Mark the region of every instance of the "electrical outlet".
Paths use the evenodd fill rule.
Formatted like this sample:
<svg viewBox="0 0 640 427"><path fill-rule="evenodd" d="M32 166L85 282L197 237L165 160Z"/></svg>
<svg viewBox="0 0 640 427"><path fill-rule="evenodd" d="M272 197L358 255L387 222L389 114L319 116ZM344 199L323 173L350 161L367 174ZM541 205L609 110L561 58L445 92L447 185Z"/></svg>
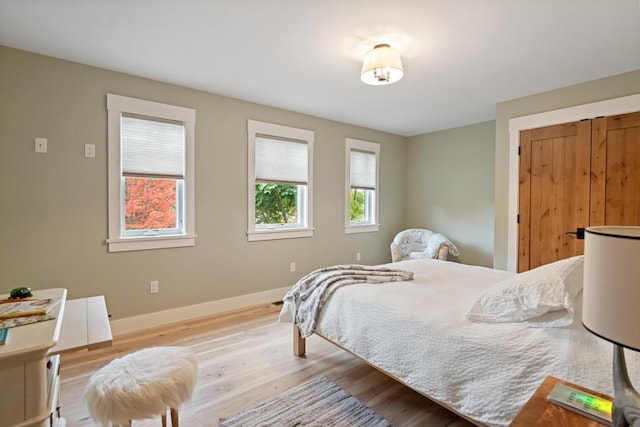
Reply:
<svg viewBox="0 0 640 427"><path fill-rule="evenodd" d="M86 158L95 158L95 144L85 144L84 148L85 152L85 154L84 154Z"/></svg>
<svg viewBox="0 0 640 427"><path fill-rule="evenodd" d="M358 252L356 254L356 261L360 261L361 259L361 254L362 253Z"/></svg>
<svg viewBox="0 0 640 427"><path fill-rule="evenodd" d="M35 152L40 153L47 153L47 139L45 138L35 138Z"/></svg>
<svg viewBox="0 0 640 427"><path fill-rule="evenodd" d="M150 294L154 294L159 292L159 282L157 281L151 281L149 290Z"/></svg>
<svg viewBox="0 0 640 427"><path fill-rule="evenodd" d="M296 270L296 264L295 262L291 262L290 265L290 270L291 272L295 272Z"/></svg>

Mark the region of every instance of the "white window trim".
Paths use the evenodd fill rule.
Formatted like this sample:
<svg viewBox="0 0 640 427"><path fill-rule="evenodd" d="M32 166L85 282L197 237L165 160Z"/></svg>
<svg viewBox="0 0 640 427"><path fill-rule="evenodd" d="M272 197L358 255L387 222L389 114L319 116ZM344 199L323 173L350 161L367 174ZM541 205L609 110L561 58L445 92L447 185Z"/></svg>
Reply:
<svg viewBox="0 0 640 427"><path fill-rule="evenodd" d="M379 209L380 199L379 180L380 170L379 166L380 158L380 144L349 138L345 138L345 211L344 215L345 224L344 228L346 234L370 232L378 232L380 227L379 220ZM351 224L350 219L350 202L349 204L351 186L350 177L351 173L350 166L350 154L352 150L360 150L374 153L376 157L376 180L374 216L374 224Z"/></svg>
<svg viewBox="0 0 640 427"><path fill-rule="evenodd" d="M195 246L195 205L194 172L195 122L196 117L195 110L187 108L111 94L107 94L108 124L108 193L109 233L107 241L109 252L114 252L181 247ZM185 223L184 234L174 235L122 237L120 233L121 227L121 176L120 119L122 112L183 122L185 127L185 172L184 176L185 208L184 219Z"/></svg>
<svg viewBox="0 0 640 427"><path fill-rule="evenodd" d="M314 229L313 224L313 152L314 132L312 131L252 120L248 120L248 216L247 233L248 241L257 241L295 238L312 237ZM256 135L267 135L282 138L303 141L307 142L308 168L306 219L306 227L275 228L271 229L257 229L255 225L255 143Z"/></svg>

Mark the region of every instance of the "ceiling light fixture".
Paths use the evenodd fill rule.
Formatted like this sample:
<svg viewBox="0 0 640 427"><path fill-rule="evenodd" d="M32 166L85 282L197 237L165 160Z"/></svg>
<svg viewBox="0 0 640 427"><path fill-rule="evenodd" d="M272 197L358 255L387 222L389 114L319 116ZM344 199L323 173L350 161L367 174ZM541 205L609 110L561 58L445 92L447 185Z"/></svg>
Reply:
<svg viewBox="0 0 640 427"><path fill-rule="evenodd" d="M403 77L403 69L400 55L397 50L393 49L387 44L378 44L364 56L361 78L362 82L372 85L382 85L395 83Z"/></svg>

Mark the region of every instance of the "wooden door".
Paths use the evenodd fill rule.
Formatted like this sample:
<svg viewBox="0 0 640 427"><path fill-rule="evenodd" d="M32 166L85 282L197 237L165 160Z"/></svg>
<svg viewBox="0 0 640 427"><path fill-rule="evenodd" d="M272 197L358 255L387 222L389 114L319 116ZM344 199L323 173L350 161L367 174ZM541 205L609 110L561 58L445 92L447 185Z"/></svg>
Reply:
<svg viewBox="0 0 640 427"><path fill-rule="evenodd" d="M592 158L592 197L590 225L640 225L640 112L593 119Z"/></svg>
<svg viewBox="0 0 640 427"><path fill-rule="evenodd" d="M590 225L640 225L640 112L636 112L529 130L521 132L519 202L519 212L518 271L525 271L547 263L584 253L583 241L568 233Z"/></svg>
<svg viewBox="0 0 640 427"><path fill-rule="evenodd" d="M518 271L525 271L554 261L583 253L583 241L565 233L574 231L579 227L587 227L589 223L591 122L587 120L571 123L551 126L543 128L521 131L520 140L519 226Z"/></svg>

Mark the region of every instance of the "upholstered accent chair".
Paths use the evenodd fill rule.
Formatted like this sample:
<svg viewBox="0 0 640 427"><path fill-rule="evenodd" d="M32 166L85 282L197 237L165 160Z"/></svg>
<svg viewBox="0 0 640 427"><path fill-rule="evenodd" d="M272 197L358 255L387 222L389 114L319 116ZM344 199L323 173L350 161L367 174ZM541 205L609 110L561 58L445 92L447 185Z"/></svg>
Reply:
<svg viewBox="0 0 640 427"><path fill-rule="evenodd" d="M459 249L443 235L426 229L413 228L398 232L390 246L392 258L393 262L410 259L430 258L442 260L447 260L449 254L459 256Z"/></svg>

